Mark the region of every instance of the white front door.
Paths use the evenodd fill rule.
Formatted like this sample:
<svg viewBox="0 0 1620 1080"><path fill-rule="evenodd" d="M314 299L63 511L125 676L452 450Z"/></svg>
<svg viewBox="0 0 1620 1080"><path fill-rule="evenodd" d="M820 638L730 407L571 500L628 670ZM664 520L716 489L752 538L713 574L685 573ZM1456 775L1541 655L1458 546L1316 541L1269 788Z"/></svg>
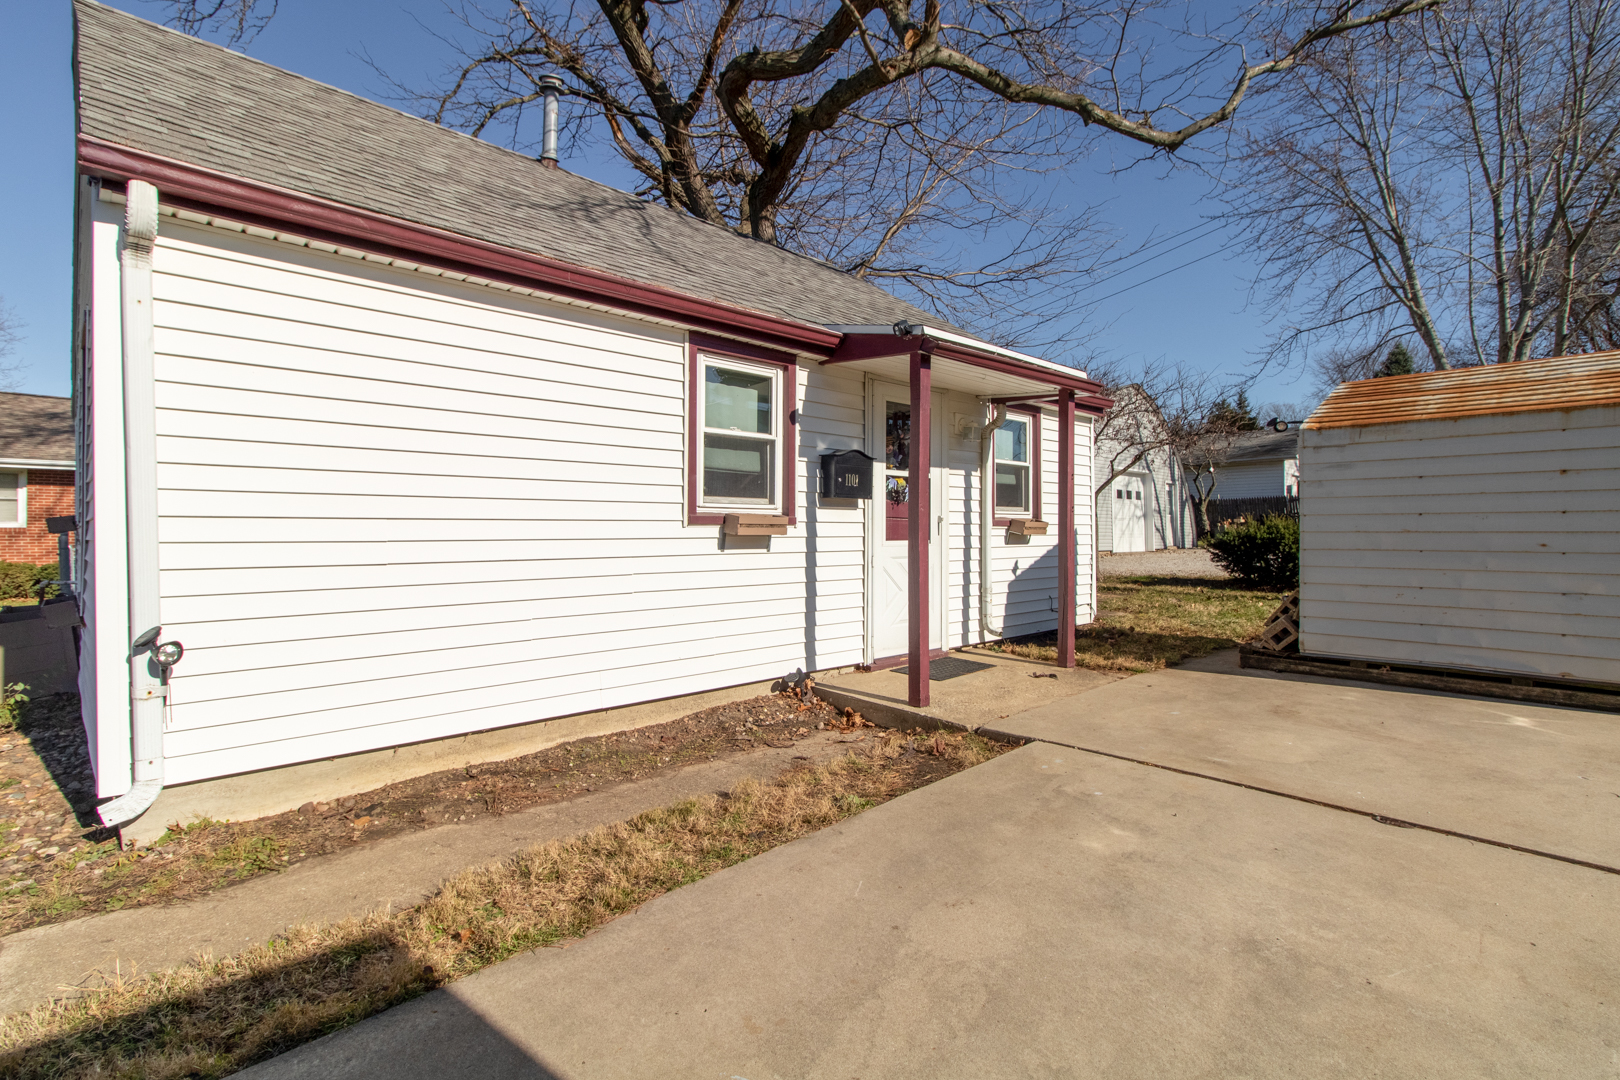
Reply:
<svg viewBox="0 0 1620 1080"><path fill-rule="evenodd" d="M867 444L874 457L874 498L870 500L867 526L868 574L868 661L904 655L909 649L908 595L908 475L912 434L909 387L873 381L868 385ZM949 516L946 504L944 414L944 395L934 394L932 404L931 472L930 575L930 651L943 647L945 619L943 584L948 557L942 525Z"/></svg>
<svg viewBox="0 0 1620 1080"><path fill-rule="evenodd" d="M1146 551L1146 527L1147 519L1145 507L1147 489L1146 478L1139 474L1124 474L1113 481L1113 551L1117 553Z"/></svg>

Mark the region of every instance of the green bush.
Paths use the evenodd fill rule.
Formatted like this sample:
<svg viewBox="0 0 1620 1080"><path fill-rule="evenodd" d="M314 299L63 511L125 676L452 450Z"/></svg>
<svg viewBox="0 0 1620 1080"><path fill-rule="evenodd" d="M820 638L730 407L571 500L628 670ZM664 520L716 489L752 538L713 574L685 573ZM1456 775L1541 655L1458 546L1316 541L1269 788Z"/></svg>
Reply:
<svg viewBox="0 0 1620 1080"><path fill-rule="evenodd" d="M58 577L58 567L56 563L39 564L12 562L0 562L0 602L28 598L39 599L38 584L47 581L55 581ZM59 594L56 586L50 586L46 592L46 598L53 598Z"/></svg>
<svg viewBox="0 0 1620 1080"><path fill-rule="evenodd" d="M1276 591L1292 591L1298 587L1299 571L1300 530L1298 520L1290 516L1274 515L1240 525L1202 541L1202 545L1209 549L1215 563L1235 577L1264 589Z"/></svg>

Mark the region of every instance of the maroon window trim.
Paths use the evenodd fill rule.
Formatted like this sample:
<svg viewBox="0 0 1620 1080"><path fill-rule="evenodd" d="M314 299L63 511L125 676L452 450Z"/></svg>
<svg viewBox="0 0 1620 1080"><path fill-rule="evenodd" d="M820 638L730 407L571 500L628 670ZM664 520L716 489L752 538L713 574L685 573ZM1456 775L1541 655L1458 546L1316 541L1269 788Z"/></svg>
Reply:
<svg viewBox="0 0 1620 1080"><path fill-rule="evenodd" d="M700 353L722 359L729 358L770 364L783 368L781 415L780 489L782 493L782 509L790 526L797 525L796 510L797 497L796 480L799 458L797 399L797 360L792 354L699 333L691 332L688 346L687 463L686 519L688 525L718 525L724 522L724 513L698 509L701 477L701 432L697 423L700 376Z"/></svg>
<svg viewBox="0 0 1620 1080"><path fill-rule="evenodd" d="M292 231L302 236L540 290L631 312L679 321L723 333L733 332L814 355L830 355L843 336L830 330L692 296L668 288L641 283L596 270L266 184L251 181L80 134L76 145L81 172L120 181L143 178L159 188L163 202L207 213L222 213L242 223Z"/></svg>
<svg viewBox="0 0 1620 1080"><path fill-rule="evenodd" d="M1042 468L1041 443L1042 412L1037 406L1009 405L1008 410L1009 416L1016 414L1029 419L1030 436L1031 504L1031 515L1028 520L1041 520L1041 485L1040 481ZM1013 520L1023 520L1015 517L993 517L993 527L1002 528L1008 527ZM992 445L992 465L991 476L985 480L994 487L994 449Z"/></svg>

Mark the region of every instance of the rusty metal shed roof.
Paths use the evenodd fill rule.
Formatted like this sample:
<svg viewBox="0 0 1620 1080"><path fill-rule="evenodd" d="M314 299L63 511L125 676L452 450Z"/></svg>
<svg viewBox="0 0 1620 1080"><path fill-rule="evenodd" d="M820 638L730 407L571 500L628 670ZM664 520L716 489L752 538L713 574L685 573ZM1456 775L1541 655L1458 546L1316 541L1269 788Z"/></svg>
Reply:
<svg viewBox="0 0 1620 1080"><path fill-rule="evenodd" d="M1528 360L1478 367L1380 378L1344 383L1337 387L1302 426L1315 430L1407 422L1620 405L1620 350L1599 353Z"/></svg>

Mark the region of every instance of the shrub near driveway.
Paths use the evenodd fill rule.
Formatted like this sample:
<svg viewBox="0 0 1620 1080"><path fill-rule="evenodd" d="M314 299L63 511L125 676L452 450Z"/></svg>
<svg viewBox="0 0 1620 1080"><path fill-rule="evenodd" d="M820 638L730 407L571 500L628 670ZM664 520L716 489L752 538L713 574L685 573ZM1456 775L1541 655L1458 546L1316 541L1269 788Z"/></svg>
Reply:
<svg viewBox="0 0 1620 1080"><path fill-rule="evenodd" d="M1210 551L1215 563L1238 579L1260 588L1290 592L1298 587L1299 573L1300 527L1297 519L1283 515L1275 515L1241 525L1200 542Z"/></svg>

